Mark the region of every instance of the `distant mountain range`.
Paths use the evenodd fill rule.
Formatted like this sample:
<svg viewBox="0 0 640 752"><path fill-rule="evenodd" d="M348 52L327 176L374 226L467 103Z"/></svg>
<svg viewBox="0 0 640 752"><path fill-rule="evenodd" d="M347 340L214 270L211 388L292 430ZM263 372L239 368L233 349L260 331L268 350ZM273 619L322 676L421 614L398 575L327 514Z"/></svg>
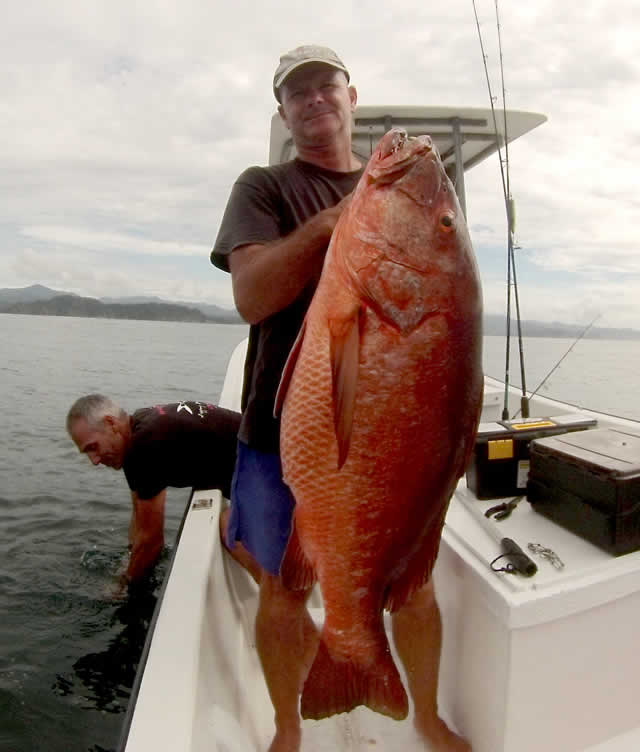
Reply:
<svg viewBox="0 0 640 752"><path fill-rule="evenodd" d="M244 323L236 310L227 310L211 304L197 304L193 303L179 304L169 302L156 297L88 298L65 292L53 290L40 284L22 288L8 288L0 289L0 313L69 316L85 317L211 323Z"/></svg>
<svg viewBox="0 0 640 752"><path fill-rule="evenodd" d="M87 298L53 289L38 284L23 288L0 288L0 313L70 316L127 319L178 321L189 322L244 323L237 311L224 309L212 304L194 303L173 303L157 297L138 296L118 298ZM547 323L534 320L524 320L522 324L523 335L529 337L553 337L575 339L583 334L585 326L557 322ZM640 331L629 328L606 328L590 327L583 337L593 339L640 339ZM504 315L484 314L484 331L486 335L505 336L506 322ZM516 325L512 320L511 333L516 334Z"/></svg>
<svg viewBox="0 0 640 752"><path fill-rule="evenodd" d="M538 337L575 339L582 336L586 339L640 339L640 330L625 328L587 327L583 325L568 324L559 322L543 322L535 320L522 320L521 325L523 337ZM506 330L506 319L505 315L484 314L484 335L505 336ZM517 335L517 323L512 319L510 330L513 337Z"/></svg>

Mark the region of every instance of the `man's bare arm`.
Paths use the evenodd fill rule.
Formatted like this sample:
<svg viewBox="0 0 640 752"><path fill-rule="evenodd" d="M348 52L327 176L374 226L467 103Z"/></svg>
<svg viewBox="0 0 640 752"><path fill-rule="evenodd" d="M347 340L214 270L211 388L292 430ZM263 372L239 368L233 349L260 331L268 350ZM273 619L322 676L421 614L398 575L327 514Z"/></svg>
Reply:
<svg viewBox="0 0 640 752"><path fill-rule="evenodd" d="M312 277L319 274L331 235L343 208L350 198L350 195L334 207L321 211L302 226L284 238L264 244L254 244L237 247L231 254L229 260L235 303L239 312L248 323L255 324L283 309L294 301Z"/></svg>
<svg viewBox="0 0 640 752"><path fill-rule="evenodd" d="M162 551L164 544L164 513L166 494L166 489L162 491L151 499L140 499L136 493L132 491L132 502L133 506L130 533L131 552L126 575L130 581L141 577L154 565Z"/></svg>

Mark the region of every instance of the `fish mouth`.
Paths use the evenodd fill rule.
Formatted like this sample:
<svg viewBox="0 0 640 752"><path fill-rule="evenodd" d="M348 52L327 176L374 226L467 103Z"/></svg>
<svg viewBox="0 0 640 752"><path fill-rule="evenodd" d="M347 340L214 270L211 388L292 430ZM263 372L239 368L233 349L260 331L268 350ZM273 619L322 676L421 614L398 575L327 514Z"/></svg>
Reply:
<svg viewBox="0 0 640 752"><path fill-rule="evenodd" d="M422 158L429 157L439 161L439 154L430 136L422 135L415 137L409 137L405 129L393 128L384 135L378 146L377 162L370 169L369 176L372 181L385 183L392 182L410 169L412 165Z"/></svg>
<svg viewBox="0 0 640 752"><path fill-rule="evenodd" d="M379 148L380 150L380 158L385 159L392 155L397 153L399 150L408 146L413 150L417 150L421 153L434 149L433 142L430 136L426 135L422 135L415 137L409 137L407 133L404 129L396 128L391 128L381 140Z"/></svg>

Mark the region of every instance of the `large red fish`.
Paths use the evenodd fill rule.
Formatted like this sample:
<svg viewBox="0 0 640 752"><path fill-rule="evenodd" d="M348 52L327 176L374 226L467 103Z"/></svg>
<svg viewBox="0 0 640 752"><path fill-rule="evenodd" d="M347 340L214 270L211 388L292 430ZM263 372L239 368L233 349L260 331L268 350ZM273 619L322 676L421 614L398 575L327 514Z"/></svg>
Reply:
<svg viewBox="0 0 640 752"><path fill-rule="evenodd" d="M476 431L483 388L481 353L481 292L475 261L462 211L430 136L408 138L402 130L392 130L382 138L334 231L319 284L284 373L276 405L282 407L281 449L284 477L295 497L294 527L281 571L286 586L297 588L319 581L326 612L320 646L302 693L302 717L320 718L364 705L395 718L404 718L408 711L408 699L389 649L382 618L383 607L394 611L429 578L436 557L447 506L468 459Z"/></svg>

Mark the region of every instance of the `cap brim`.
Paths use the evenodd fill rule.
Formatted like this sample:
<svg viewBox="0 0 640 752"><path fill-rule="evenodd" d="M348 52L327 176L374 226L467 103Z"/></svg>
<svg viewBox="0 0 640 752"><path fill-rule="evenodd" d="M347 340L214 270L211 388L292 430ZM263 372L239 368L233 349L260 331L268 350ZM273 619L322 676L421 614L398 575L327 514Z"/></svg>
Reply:
<svg viewBox="0 0 640 752"><path fill-rule="evenodd" d="M314 63L318 63L342 72L346 75L347 81L351 80L349 74L346 68L337 63L330 62L323 58L309 58L302 61L297 62L293 64L280 75L273 83L273 90L277 101L280 101L279 90L286 80L293 72L306 65Z"/></svg>

